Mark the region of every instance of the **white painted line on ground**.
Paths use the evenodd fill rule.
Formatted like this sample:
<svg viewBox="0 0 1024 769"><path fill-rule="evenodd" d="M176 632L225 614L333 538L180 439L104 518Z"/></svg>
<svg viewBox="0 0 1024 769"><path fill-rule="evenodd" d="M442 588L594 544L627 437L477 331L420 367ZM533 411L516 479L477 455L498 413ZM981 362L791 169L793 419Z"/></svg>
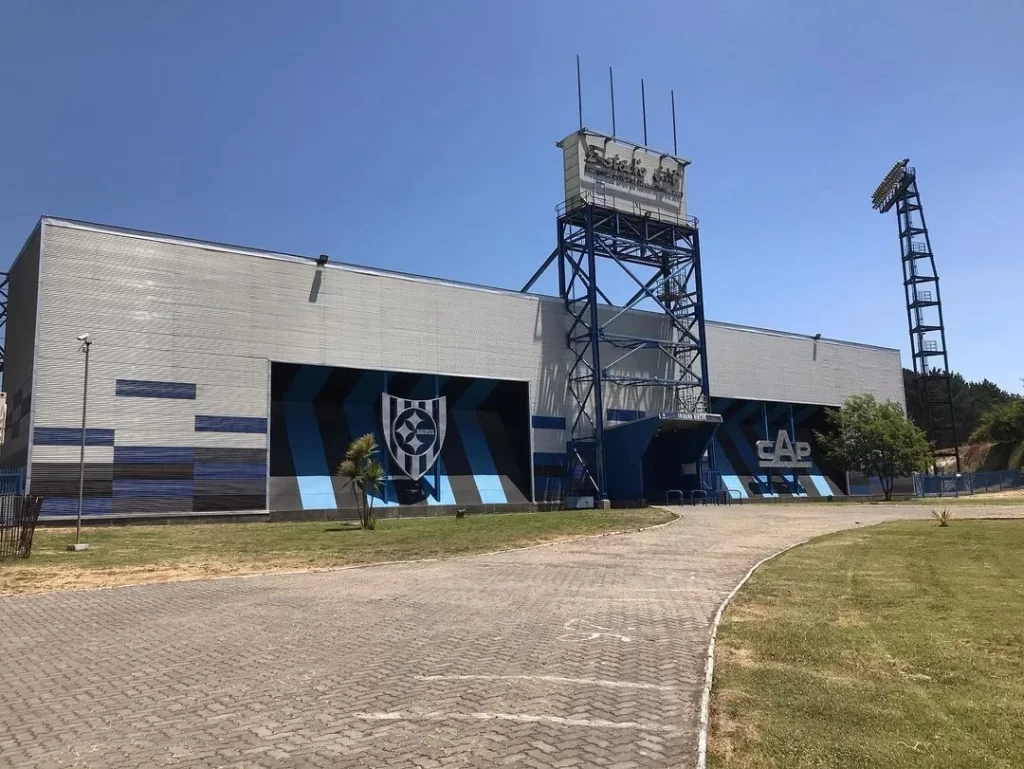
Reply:
<svg viewBox="0 0 1024 769"><path fill-rule="evenodd" d="M589 629L559 636L556 640L568 642L579 642L597 640L604 637L613 638L625 643L632 642L630 637L613 632L611 628L600 626L585 620L571 619L565 623L565 629L570 629L579 626ZM636 628L629 627L625 629L632 631Z"/></svg>
<svg viewBox="0 0 1024 769"><path fill-rule="evenodd" d="M416 680L429 681L441 681L445 680L458 681L480 680L487 681L515 680L578 684L612 688L639 689L665 691L673 691L675 686L585 678L578 678L544 675L498 675L468 674L466 675L443 675L415 676Z"/></svg>
<svg viewBox="0 0 1024 769"><path fill-rule="evenodd" d="M807 543L812 537L788 546L766 557L753 566L727 596L719 607L713 619L709 644L706 656L705 677L701 700L698 744L697 769L706 769L707 761L707 749L710 715L710 697L712 685L714 668L714 654L718 627L725 611L731 601L759 567L791 549Z"/></svg>
<svg viewBox="0 0 1024 769"><path fill-rule="evenodd" d="M494 713L453 713L431 712L390 711L392 712L359 712L352 714L357 719L375 721L410 720L453 721L477 721L500 720L521 723L548 723L569 726L612 729L631 729L641 731L677 734L683 731L674 727L634 722L618 722L598 719L569 718L541 715Z"/></svg>

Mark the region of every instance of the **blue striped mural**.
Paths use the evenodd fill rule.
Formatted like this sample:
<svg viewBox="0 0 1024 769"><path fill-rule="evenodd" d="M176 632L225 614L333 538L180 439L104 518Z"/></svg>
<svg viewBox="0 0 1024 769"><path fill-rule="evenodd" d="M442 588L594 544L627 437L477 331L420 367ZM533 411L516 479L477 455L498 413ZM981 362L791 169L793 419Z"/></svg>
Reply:
<svg viewBox="0 0 1024 769"><path fill-rule="evenodd" d="M356 378L347 398L339 408L347 423L347 431L352 439L367 434L373 434L380 449L377 459L385 468L386 476L383 487L373 494L375 504L389 507L398 505L398 495L395 485L395 470L391 466L391 459L385 447L384 437L378 414L380 394L388 388L389 375L385 371L363 371ZM331 369L327 369L329 377Z"/></svg>
<svg viewBox="0 0 1024 769"><path fill-rule="evenodd" d="M136 446L114 446L114 463L133 464L190 464L194 461L196 449L192 447L158 447Z"/></svg>
<svg viewBox="0 0 1024 769"><path fill-rule="evenodd" d="M201 432L246 433L263 434L267 433L267 419L263 417L229 416L201 415L195 415L194 431Z"/></svg>
<svg viewBox="0 0 1024 769"><path fill-rule="evenodd" d="M152 479L148 480L113 480L113 497L192 497L194 493L193 480L173 480Z"/></svg>
<svg viewBox="0 0 1024 769"><path fill-rule="evenodd" d="M507 499L490 450L483 433L477 413L481 403L493 390L494 382L489 380L476 380L467 389L463 395L453 406L453 413L481 500L483 503L502 504L506 503Z"/></svg>
<svg viewBox="0 0 1024 769"><path fill-rule="evenodd" d="M196 400L197 386L193 383L124 379L117 379L115 385L115 392L116 396Z"/></svg>
<svg viewBox="0 0 1024 769"><path fill-rule="evenodd" d="M824 429L825 407L732 399L718 398L712 400L711 411L723 416L723 423L717 432L714 443L715 461L723 483L735 499L755 498L820 497L843 495L844 474L838 469L828 467L817 447L814 431ZM812 449L809 468L763 468L757 455L756 443L761 440L776 441L779 430L783 430L791 441L808 442Z"/></svg>
<svg viewBox="0 0 1024 769"><path fill-rule="evenodd" d="M291 386L285 408L287 427L287 439L290 443L302 509L337 509L331 474L324 452L313 401L329 377L329 370L317 367L302 367Z"/></svg>
<svg viewBox="0 0 1024 769"><path fill-rule="evenodd" d="M552 416L534 415L532 418L532 428L537 429L562 430L566 429L566 419L563 417Z"/></svg>
<svg viewBox="0 0 1024 769"><path fill-rule="evenodd" d="M266 508L267 449L217 445L191 446L125 445L111 428L89 427L84 434L86 447L112 447L112 454L86 452L83 512L85 516L127 515L158 515L180 513L226 512L261 510ZM77 514L80 464L63 459L31 462L31 491L45 497L42 513L43 518ZM182 404L181 427L200 433L228 433L266 435L268 427L267 417L207 414L194 415L194 406ZM114 380L114 395L125 398L147 398L196 401L201 393L195 383L121 378ZM37 426L33 434L34 446L80 446L83 432L79 426ZM167 429L167 412L152 417L154 423L147 425L149 411L143 410L133 416L135 428L150 428L156 433Z"/></svg>
<svg viewBox="0 0 1024 769"><path fill-rule="evenodd" d="M267 450L228 447L152 446L114 445L112 463L86 461L83 514L87 516L126 515L147 515L262 510L266 505ZM33 462L33 492L44 496L43 517L52 517L77 514L77 500L80 468L77 462Z"/></svg>
<svg viewBox="0 0 1024 769"><path fill-rule="evenodd" d="M262 480L266 478L267 468L265 463L255 464L238 463L230 464L220 463L200 464L196 463L194 467L194 480L216 480L220 479L231 480Z"/></svg>
<svg viewBox="0 0 1024 769"><path fill-rule="evenodd" d="M40 517L50 517L77 516L79 502L77 495L73 497L56 497L50 496L44 497L40 512ZM84 497L82 501L82 511L84 516L109 516L112 511L112 499L108 497Z"/></svg>
<svg viewBox="0 0 1024 769"><path fill-rule="evenodd" d="M82 429L78 427L46 427L36 426L33 432L33 444L38 445L61 446L79 446L82 442ZM99 428L87 428L85 434L85 446L114 446L115 430Z"/></svg>

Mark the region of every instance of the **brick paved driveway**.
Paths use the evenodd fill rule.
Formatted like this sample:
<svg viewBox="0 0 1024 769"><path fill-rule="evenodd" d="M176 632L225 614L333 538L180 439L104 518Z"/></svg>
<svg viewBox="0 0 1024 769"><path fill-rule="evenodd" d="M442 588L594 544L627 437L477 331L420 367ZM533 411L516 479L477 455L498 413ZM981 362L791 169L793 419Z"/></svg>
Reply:
<svg viewBox="0 0 1024 769"><path fill-rule="evenodd" d="M658 529L503 554L423 564L382 566L326 573L238 578L0 599L0 767L390 767L691 767L703 661L711 618L722 598L754 562L787 544L831 530L888 518L927 515L927 508L783 506L779 507L683 508L683 520Z"/></svg>

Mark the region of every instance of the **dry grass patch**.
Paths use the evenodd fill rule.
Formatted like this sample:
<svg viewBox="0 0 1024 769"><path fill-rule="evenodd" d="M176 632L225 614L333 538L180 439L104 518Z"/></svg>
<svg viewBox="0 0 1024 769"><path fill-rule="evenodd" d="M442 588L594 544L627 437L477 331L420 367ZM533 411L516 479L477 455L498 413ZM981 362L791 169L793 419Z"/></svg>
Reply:
<svg viewBox="0 0 1024 769"><path fill-rule="evenodd" d="M379 520L377 531L364 531L331 522L214 524L102 527L83 528L83 540L91 545L85 553L67 553L64 545L74 539L74 529L44 528L37 531L32 558L0 561L0 595L286 571L328 569L342 566L401 560L448 557L551 542L589 534L634 530L672 520L671 514L654 508L639 510L595 510L468 516L460 521L453 517Z"/></svg>
<svg viewBox="0 0 1024 769"><path fill-rule="evenodd" d="M735 690L727 689L713 692L712 701L712 729L715 735L715 753L724 760L732 760L737 754L737 744L748 744L756 740L756 735L752 733L752 726L732 718L729 714L742 709L749 704L743 701L750 698L748 694Z"/></svg>
<svg viewBox="0 0 1024 769"><path fill-rule="evenodd" d="M754 654L752 650L738 646L730 646L722 648L716 648L716 664L728 664L743 667L753 667L758 665L754 658Z"/></svg>

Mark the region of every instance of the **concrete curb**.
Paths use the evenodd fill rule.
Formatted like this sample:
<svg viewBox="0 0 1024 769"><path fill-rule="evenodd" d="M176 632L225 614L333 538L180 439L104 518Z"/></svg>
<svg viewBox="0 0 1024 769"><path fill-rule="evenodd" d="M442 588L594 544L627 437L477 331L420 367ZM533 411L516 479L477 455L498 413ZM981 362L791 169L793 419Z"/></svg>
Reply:
<svg viewBox="0 0 1024 769"><path fill-rule="evenodd" d="M707 750L710 721L710 698L713 680L715 648L718 628L727 607L738 592L761 566L792 549L808 543L817 537L811 537L788 546L762 559L749 569L745 575L726 597L719 607L713 619L705 666L705 678L701 698L697 754L697 769L707 769Z"/></svg>
<svg viewBox="0 0 1024 769"><path fill-rule="evenodd" d="M71 592L88 592L202 581L205 582L232 579L249 579L263 577L326 573L385 566L421 564L452 560L486 557L547 547L598 538L644 532L674 524L682 519L682 515L673 510L662 507L653 507L674 516L670 520L660 523L634 529L616 530L591 534L586 534L529 545L478 553L455 554L447 557L441 557L387 561L379 561L330 567L288 570L275 570L242 574L229 574L206 576L200 575L183 579L142 582L103 586L71 588L25 593L0 593L0 600L7 598L21 598Z"/></svg>

